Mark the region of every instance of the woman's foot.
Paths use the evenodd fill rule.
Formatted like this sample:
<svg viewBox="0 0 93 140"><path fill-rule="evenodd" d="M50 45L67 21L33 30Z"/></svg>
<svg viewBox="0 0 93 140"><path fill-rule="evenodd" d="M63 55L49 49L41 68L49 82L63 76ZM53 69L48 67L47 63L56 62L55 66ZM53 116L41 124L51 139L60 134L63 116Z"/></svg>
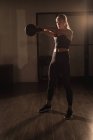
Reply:
<svg viewBox="0 0 93 140"><path fill-rule="evenodd" d="M64 118L68 120L73 118L73 113L72 109L69 109L68 107L68 109L64 117Z"/></svg>
<svg viewBox="0 0 93 140"><path fill-rule="evenodd" d="M51 110L51 105L45 104L39 111L39 113L43 113L48 112Z"/></svg>

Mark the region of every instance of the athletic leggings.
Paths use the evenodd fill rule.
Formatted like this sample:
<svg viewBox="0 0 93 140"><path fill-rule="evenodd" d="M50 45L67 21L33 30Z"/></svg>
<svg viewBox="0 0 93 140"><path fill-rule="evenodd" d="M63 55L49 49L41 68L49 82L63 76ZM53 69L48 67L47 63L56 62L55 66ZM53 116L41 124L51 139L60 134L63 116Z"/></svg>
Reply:
<svg viewBox="0 0 93 140"><path fill-rule="evenodd" d="M59 52L61 53L57 52L59 53L53 53L52 59L50 65L49 64L48 77L48 97L47 97L49 102L50 101L51 101L53 97L56 84L60 76L62 76L62 79L64 87L66 91L66 97L68 105L68 106L72 106L73 96L72 90L70 84L70 67L69 60L69 56L68 52Z"/></svg>

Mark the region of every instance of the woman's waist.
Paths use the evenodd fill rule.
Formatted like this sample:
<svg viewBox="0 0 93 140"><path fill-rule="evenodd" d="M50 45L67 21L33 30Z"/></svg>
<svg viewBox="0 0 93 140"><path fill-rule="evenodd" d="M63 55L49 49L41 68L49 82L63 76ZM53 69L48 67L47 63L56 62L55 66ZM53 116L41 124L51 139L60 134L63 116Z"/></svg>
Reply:
<svg viewBox="0 0 93 140"><path fill-rule="evenodd" d="M61 47L62 48L54 48L54 52L69 52L69 49Z"/></svg>

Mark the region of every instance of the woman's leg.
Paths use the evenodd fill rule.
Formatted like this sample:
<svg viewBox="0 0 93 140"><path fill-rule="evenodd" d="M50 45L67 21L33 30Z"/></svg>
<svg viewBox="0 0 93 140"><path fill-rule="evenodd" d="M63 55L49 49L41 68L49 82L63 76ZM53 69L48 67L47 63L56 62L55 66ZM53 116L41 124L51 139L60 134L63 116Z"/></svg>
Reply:
<svg viewBox="0 0 93 140"><path fill-rule="evenodd" d="M48 112L51 108L51 102L53 98L55 86L56 86L56 74L57 76L56 69L56 64L54 63L50 63L49 69L48 72L48 84L47 97L47 101L45 105L39 110L40 113L44 112Z"/></svg>
<svg viewBox="0 0 93 140"><path fill-rule="evenodd" d="M73 108L72 107L73 101L73 94L70 83L70 79L69 76L66 75L63 79L64 79L64 87L66 91L66 95L68 106L69 107Z"/></svg>
<svg viewBox="0 0 93 140"><path fill-rule="evenodd" d="M63 76L63 78L64 82L63 80L65 91L66 89L66 96L68 107L67 111L65 115L66 120L67 119L70 119L71 118L73 113L72 109L73 101L73 92L71 88L70 82L70 78L68 72L67 74Z"/></svg>
<svg viewBox="0 0 93 140"><path fill-rule="evenodd" d="M50 63L48 74L48 90L47 101L50 102L51 102L53 97L56 84L57 76L56 69L56 65L57 64L53 63L51 65Z"/></svg>
<svg viewBox="0 0 93 140"><path fill-rule="evenodd" d="M73 92L71 88L70 77L70 68L69 59L69 55L66 55L63 60L63 64L62 67L63 65L62 70L62 74L64 87L66 92L66 96L68 108L66 113L65 118L70 118L71 117L73 112L72 112L73 98Z"/></svg>

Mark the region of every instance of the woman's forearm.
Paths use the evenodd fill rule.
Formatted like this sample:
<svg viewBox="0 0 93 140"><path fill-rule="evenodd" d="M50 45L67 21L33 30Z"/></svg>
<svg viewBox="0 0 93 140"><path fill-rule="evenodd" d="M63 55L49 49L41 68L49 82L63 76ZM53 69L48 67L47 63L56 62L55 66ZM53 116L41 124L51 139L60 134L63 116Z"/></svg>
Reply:
<svg viewBox="0 0 93 140"><path fill-rule="evenodd" d="M56 33L50 30L45 28L43 31L47 33L48 35L52 36L56 35L54 34Z"/></svg>

